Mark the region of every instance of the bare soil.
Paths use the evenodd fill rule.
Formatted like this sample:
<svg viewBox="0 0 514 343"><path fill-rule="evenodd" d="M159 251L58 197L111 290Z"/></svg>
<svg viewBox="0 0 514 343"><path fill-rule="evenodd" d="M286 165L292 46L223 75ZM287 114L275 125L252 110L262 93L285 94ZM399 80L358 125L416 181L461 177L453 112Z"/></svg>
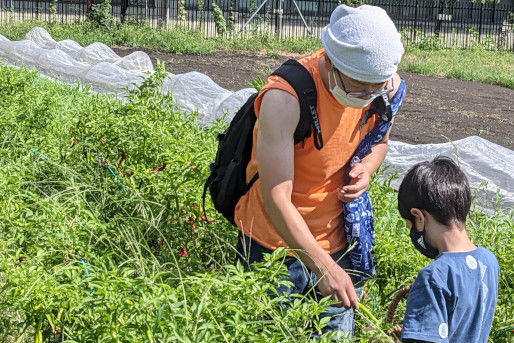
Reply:
<svg viewBox="0 0 514 343"><path fill-rule="evenodd" d="M439 143L456 140L475 135L480 136L495 143L514 150L514 90L499 86L477 82L456 80L435 76L429 76L402 71L399 73L406 81L408 90L406 100L395 121L391 136L392 139L414 144L427 143ZM159 59L165 63L167 71L176 74L197 71L207 75L222 87L233 91L249 87L249 81L258 76L263 79L283 62L290 58L300 58L300 55L267 56L261 53L251 52L220 51L207 55L185 55L140 48L114 47L114 51L123 57L137 50L142 50L148 53L154 63Z"/></svg>

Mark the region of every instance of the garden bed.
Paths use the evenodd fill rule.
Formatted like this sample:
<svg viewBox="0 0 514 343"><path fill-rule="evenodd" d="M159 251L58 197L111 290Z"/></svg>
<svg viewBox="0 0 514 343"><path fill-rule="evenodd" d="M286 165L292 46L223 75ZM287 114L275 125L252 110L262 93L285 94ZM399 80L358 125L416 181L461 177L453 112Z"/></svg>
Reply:
<svg viewBox="0 0 514 343"><path fill-rule="evenodd" d="M291 301L284 298L270 298L268 293L285 271L282 263L265 263L250 274L232 266L237 231L207 205L210 222L202 213L200 205L203 182L208 174L208 165L214 158L217 134L226 124L219 123L208 130L199 129L194 117L177 111L169 97L158 93L159 84L166 75L159 68L153 77L122 102L110 95L92 94L76 86L52 82L31 71L0 65L0 131L4 135L0 149L0 163L5 166L0 175L0 262L0 342L80 341L145 342L183 341L200 342L304 342L324 324L316 318L326 303ZM376 221L376 241L377 275L365 285L367 295L363 301L376 318L383 318L394 291L411 283L418 270L429 262L411 246L407 229L396 208L396 194L390 186L373 179L370 188ZM491 333L494 342L506 343L512 335L505 330L511 326L513 289L512 212L487 215L473 209L466 226L474 242L496 253L501 268L498 303ZM368 333L362 329L372 324L366 316L357 315L355 342L384 336L378 329ZM405 307L403 301L393 322L399 323ZM330 342L328 336L318 342Z"/></svg>

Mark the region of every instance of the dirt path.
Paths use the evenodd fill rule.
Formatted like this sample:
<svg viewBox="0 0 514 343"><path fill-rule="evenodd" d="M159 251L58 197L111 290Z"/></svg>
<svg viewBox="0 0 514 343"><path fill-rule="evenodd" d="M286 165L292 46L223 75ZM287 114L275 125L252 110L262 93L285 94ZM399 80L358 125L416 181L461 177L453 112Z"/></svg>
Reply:
<svg viewBox="0 0 514 343"><path fill-rule="evenodd" d="M393 139L415 144L422 143L438 143L461 139L470 136L477 135L495 143L514 150L514 90L503 87L477 82L455 80L400 71L401 76L405 78L408 89L406 100L395 122L391 137ZM285 56L271 57L256 53L246 52L218 52L208 55L182 55L137 48L114 47L114 51L121 56L125 56L136 50L142 50L149 54L154 64L157 59L165 62L168 71L175 74L196 71L206 74L222 87L235 91L244 88L250 87L248 81L257 76L263 78L288 58L301 56Z"/></svg>

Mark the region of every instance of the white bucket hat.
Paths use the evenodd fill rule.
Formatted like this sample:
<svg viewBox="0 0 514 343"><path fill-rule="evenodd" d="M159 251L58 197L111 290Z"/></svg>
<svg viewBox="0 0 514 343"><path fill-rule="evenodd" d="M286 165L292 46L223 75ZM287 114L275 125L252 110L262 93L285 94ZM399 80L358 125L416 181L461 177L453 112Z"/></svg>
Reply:
<svg viewBox="0 0 514 343"><path fill-rule="evenodd" d="M396 71L404 51L401 41L401 36L387 13L380 7L365 5L354 8L344 5L339 5L332 13L329 24L322 29L321 40L327 54L334 66L344 74L359 81L374 83L384 82L391 78Z"/></svg>

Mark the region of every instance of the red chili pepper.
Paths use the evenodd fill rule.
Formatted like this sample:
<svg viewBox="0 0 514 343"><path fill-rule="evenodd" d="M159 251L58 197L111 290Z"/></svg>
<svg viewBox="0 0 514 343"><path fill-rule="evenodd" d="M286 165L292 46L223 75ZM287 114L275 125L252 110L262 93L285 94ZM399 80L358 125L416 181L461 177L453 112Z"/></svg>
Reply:
<svg viewBox="0 0 514 343"><path fill-rule="evenodd" d="M194 222L194 217L191 215L189 218L189 223L191 226L193 232L196 232L196 228Z"/></svg>
<svg viewBox="0 0 514 343"><path fill-rule="evenodd" d="M207 219L206 215L202 212L200 217L202 221L204 221L208 223L210 223L214 221L210 219Z"/></svg>
<svg viewBox="0 0 514 343"><path fill-rule="evenodd" d="M76 140L74 140L71 145L70 148L74 147L77 143Z"/></svg>
<svg viewBox="0 0 514 343"><path fill-rule="evenodd" d="M166 165L166 164L164 161L162 165L163 166L157 167L152 171L154 172L161 171L165 169Z"/></svg>
<svg viewBox="0 0 514 343"><path fill-rule="evenodd" d="M182 243L180 247L181 252L176 255L183 257L187 257L188 255L188 254L183 245Z"/></svg>

